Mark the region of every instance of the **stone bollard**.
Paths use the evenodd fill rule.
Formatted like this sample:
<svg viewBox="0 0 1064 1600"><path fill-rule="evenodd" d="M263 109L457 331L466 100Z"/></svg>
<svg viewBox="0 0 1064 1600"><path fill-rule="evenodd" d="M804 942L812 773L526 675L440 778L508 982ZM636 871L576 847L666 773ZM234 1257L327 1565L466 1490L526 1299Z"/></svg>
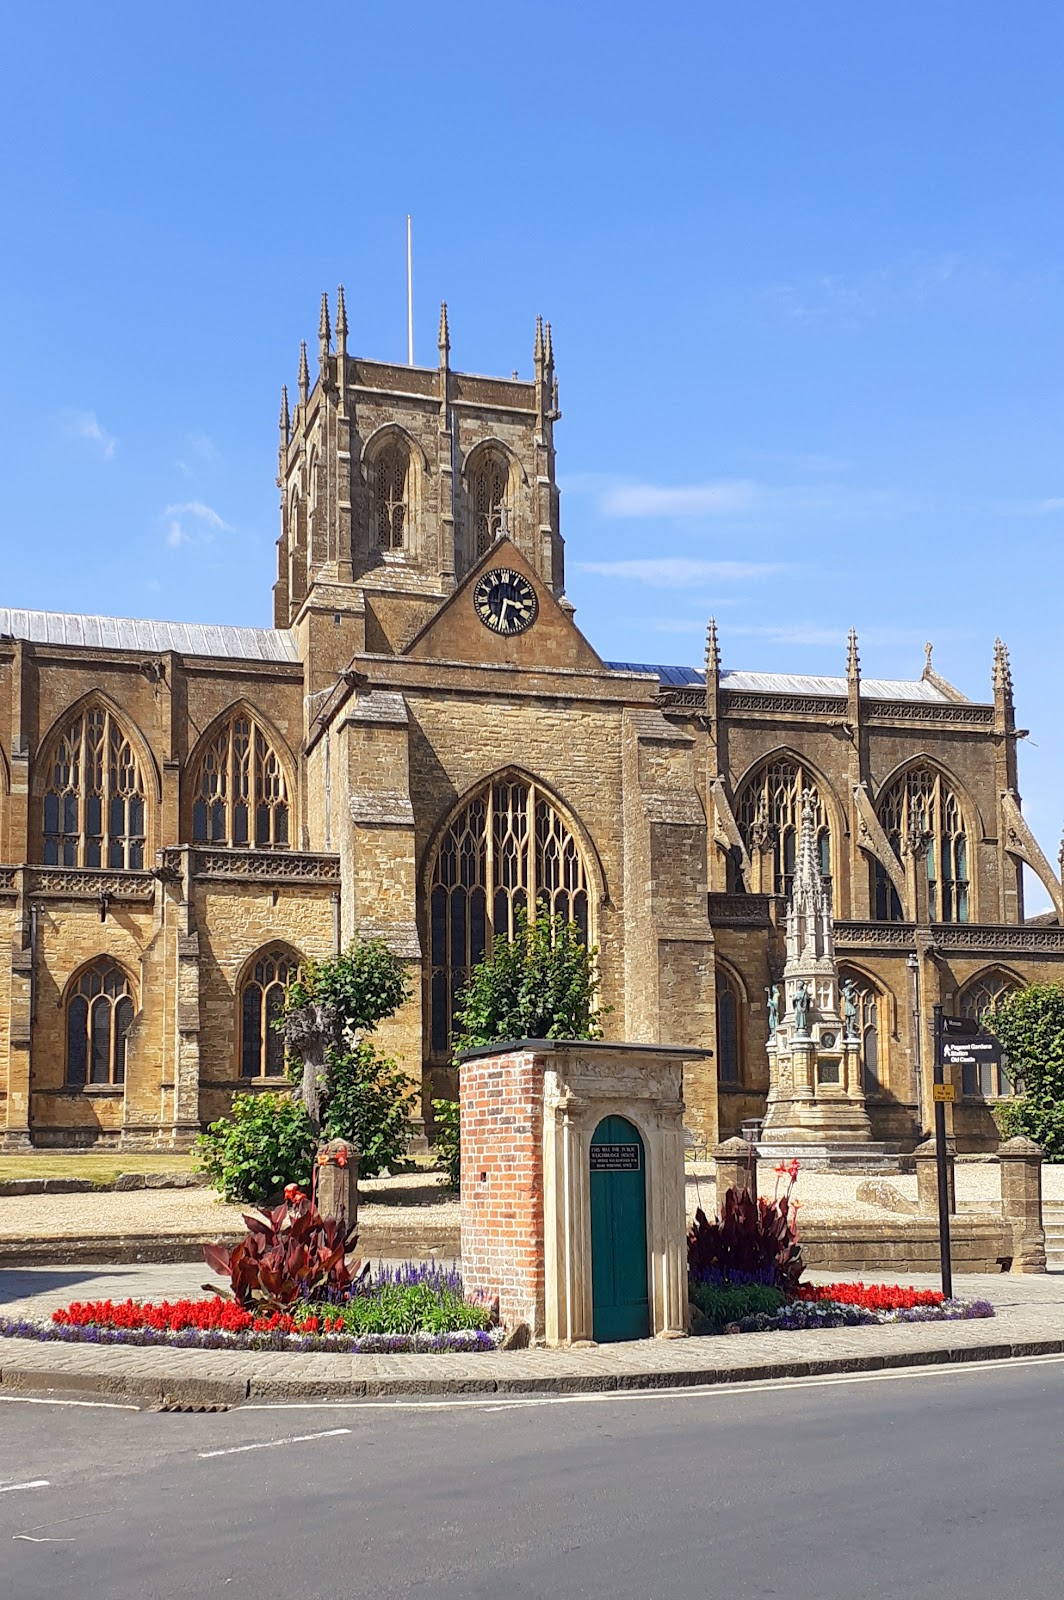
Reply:
<svg viewBox="0 0 1064 1600"><path fill-rule="evenodd" d="M713 1152L716 1171L716 1203L717 1215L721 1214L726 1193L731 1187L740 1193L745 1189L755 1199L757 1194L757 1153L754 1145L739 1137L732 1137L717 1146Z"/></svg>
<svg viewBox="0 0 1064 1600"><path fill-rule="evenodd" d="M1042 1192L1041 1171L1043 1156L1041 1148L1026 1136L1017 1136L1001 1144L997 1152L1000 1169L1002 1214L1012 1233L1013 1247L1012 1271L1022 1273L1046 1272L1047 1264L1042 1209Z"/></svg>
<svg viewBox="0 0 1064 1600"><path fill-rule="evenodd" d="M938 1205L936 1142L934 1137L930 1137L917 1147L914 1153L916 1165L919 1215L938 1217ZM952 1138L947 1138L946 1143L948 1205L951 1216L956 1212L955 1177L956 1144Z"/></svg>
<svg viewBox="0 0 1064 1600"><path fill-rule="evenodd" d="M356 1146L342 1139L333 1139L319 1149L316 1160L316 1201L318 1210L323 1219L331 1218L341 1221L348 1232L357 1225L358 1207L358 1183L360 1152Z"/></svg>

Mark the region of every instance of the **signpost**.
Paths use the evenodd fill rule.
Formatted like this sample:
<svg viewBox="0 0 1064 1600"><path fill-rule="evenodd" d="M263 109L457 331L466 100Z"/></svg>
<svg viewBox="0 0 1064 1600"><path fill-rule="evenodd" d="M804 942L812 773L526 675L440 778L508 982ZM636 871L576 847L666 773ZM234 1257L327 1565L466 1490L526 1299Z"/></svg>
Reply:
<svg viewBox="0 0 1064 1600"><path fill-rule="evenodd" d="M952 1278L948 1179L945 1124L945 1106L955 1100L955 1084L944 1082L944 1067L948 1065L952 1068L977 1067L985 1062L1000 1062L1002 1054L1001 1042L981 1029L977 1021L966 1018L944 1017L941 1004L934 1005L934 1040L933 1085L942 1293L948 1298L952 1298Z"/></svg>

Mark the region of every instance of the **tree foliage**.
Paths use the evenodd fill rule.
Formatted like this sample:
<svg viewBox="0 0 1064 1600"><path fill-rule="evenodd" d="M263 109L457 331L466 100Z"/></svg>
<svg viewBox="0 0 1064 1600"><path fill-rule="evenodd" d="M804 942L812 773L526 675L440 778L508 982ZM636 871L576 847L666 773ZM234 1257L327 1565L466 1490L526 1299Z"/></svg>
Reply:
<svg viewBox="0 0 1064 1600"><path fill-rule="evenodd" d="M413 1131L412 1117L416 1106L416 1087L393 1059L378 1053L365 1039L348 1051L330 1051L328 1063L328 1089L322 1120L322 1133L327 1139L342 1138L356 1145L360 1152L360 1177L375 1177L385 1166L393 1170L405 1157Z"/></svg>
<svg viewBox="0 0 1064 1600"><path fill-rule="evenodd" d="M981 1018L982 1025L1001 1041L1008 1059L1006 1069L1019 1096L995 1108L995 1114L1005 1137L1023 1134L1037 1141L1049 1161L1064 1162L1064 984L1032 984L1004 998Z"/></svg>
<svg viewBox="0 0 1064 1600"><path fill-rule="evenodd" d="M292 1182L309 1188L315 1148L315 1137L303 1104L286 1093L276 1094L257 1093L234 1096L231 1117L218 1119L196 1140L196 1155L211 1184L227 1201L271 1205L279 1200L286 1185Z"/></svg>
<svg viewBox="0 0 1064 1600"><path fill-rule="evenodd" d="M514 1039L595 1039L603 1037L595 1001L599 983L595 961L598 950L585 946L578 926L559 917L541 913L531 923L523 909L518 910L513 939L496 934L491 955L474 967L457 1009L453 1047L456 1055L466 1050Z"/></svg>

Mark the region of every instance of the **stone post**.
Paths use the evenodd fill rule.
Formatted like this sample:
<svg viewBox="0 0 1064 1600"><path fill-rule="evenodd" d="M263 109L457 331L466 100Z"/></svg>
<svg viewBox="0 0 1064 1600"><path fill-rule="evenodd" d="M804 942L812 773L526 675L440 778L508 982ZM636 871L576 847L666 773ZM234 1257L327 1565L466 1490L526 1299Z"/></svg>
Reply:
<svg viewBox="0 0 1064 1600"><path fill-rule="evenodd" d="M916 1164L918 1199L918 1210L921 1215L938 1217L938 1205L936 1143L934 1137L929 1137L914 1152ZM946 1145L947 1177L950 1215L956 1213L955 1180L955 1141L947 1138Z"/></svg>
<svg viewBox="0 0 1064 1600"><path fill-rule="evenodd" d="M1022 1273L1046 1272L1047 1266L1042 1210L1041 1168L1043 1157L1040 1147L1028 1137L1017 1136L1000 1145L998 1151L1000 1175L1002 1213L1006 1223L1012 1230L1013 1250L1012 1271Z"/></svg>
<svg viewBox="0 0 1064 1600"><path fill-rule="evenodd" d="M321 1147L317 1156L316 1204L322 1219L334 1219L342 1222L348 1232L357 1225L359 1191L358 1186L360 1152L356 1146L342 1139L334 1139Z"/></svg>
<svg viewBox="0 0 1064 1600"><path fill-rule="evenodd" d="M757 1153L754 1145L739 1137L732 1137L717 1146L713 1152L716 1171L716 1207L718 1216L722 1214L724 1198L728 1190L733 1188L740 1193L745 1189L755 1199L757 1194Z"/></svg>

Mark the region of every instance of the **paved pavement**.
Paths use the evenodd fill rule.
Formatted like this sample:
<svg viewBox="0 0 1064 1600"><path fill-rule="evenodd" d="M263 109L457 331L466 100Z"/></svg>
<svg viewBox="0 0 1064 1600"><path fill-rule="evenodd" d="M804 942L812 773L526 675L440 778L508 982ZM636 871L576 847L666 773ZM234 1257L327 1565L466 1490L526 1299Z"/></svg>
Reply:
<svg viewBox="0 0 1064 1600"><path fill-rule="evenodd" d="M166 1398L191 1403L382 1397L418 1394L511 1394L568 1393L725 1383L842 1370L866 1370L928 1362L944 1363L1064 1351L1064 1275L965 1275L956 1285L965 1298L989 1298L997 1314L988 1320L669 1340L644 1340L579 1349L428 1355L343 1355L43 1344L23 1339L0 1339L0 1390L129 1396L150 1401ZM196 1293L208 1276L202 1267L47 1268L0 1271L0 1316L41 1318L71 1299L177 1296ZM931 1275L903 1279L918 1286L937 1286Z"/></svg>
<svg viewBox="0 0 1064 1600"><path fill-rule="evenodd" d="M252 1409L195 1417L31 1403L0 1395L0 1592L32 1600L100 1595L109 1600L211 1600L221 1596L433 1600L616 1600L631 1596L676 1600L896 1600L900 1594L947 1600L1056 1600L1061 1591L1059 1481L1064 1361L1060 1360L669 1394Z"/></svg>

